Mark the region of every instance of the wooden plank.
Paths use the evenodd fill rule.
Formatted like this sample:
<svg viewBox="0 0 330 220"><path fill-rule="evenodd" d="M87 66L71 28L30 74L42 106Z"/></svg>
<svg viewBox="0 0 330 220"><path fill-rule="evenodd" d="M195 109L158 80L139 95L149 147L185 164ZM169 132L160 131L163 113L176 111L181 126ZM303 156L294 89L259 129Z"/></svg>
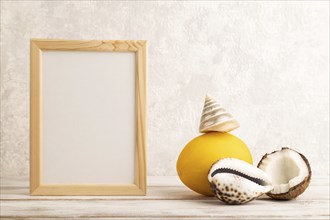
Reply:
<svg viewBox="0 0 330 220"><path fill-rule="evenodd" d="M136 67L135 65L136 71L135 77L136 85L135 83L136 88L136 92L135 96L136 104L136 154L135 161L136 159L135 170L135 183L144 194L146 194L147 186L146 180L147 176L146 163L146 145L147 147L146 141L147 135L146 137L147 128L146 130L147 124L146 126L147 118L147 72L146 65L147 59L146 54L147 46L145 41L140 48L136 52Z"/></svg>
<svg viewBox="0 0 330 220"><path fill-rule="evenodd" d="M60 50L83 51L120 51L130 51L134 52L139 50L147 42L143 40L114 40L65 40L57 39L59 40L49 39L31 39L41 50Z"/></svg>
<svg viewBox="0 0 330 220"><path fill-rule="evenodd" d="M1 196L1 219L13 219L57 218L61 219L74 218L109 219L107 218L136 219L140 218L149 219L262 219L329 219L329 177L316 177L312 179L311 185L304 194L294 200L288 201L276 201L265 197L241 206L232 206L226 205L214 198L196 194L185 187L177 180L177 177L149 177L148 192L147 197L133 196L29 196L28 178L16 178L2 179Z"/></svg>
<svg viewBox="0 0 330 220"><path fill-rule="evenodd" d="M147 178L148 186L184 186L182 182L180 180L178 176L148 176ZM3 186L28 186L29 178L28 176L23 176L19 177L15 176L16 177L2 177L0 180L0 185ZM325 186L329 185L330 176L312 176L311 183L311 185L316 186L320 185Z"/></svg>
<svg viewBox="0 0 330 220"><path fill-rule="evenodd" d="M1 188L1 200L204 200L210 198L198 194L193 192L186 188L182 186L149 186L147 195L145 197L137 196L33 196L31 197L28 193L28 187L23 187L7 186ZM305 193L301 195L298 199L300 201L318 201L327 200L329 197L329 187L325 186L310 186ZM265 196L261 198L269 198Z"/></svg>
<svg viewBox="0 0 330 220"><path fill-rule="evenodd" d="M70 200L114 200L118 199L125 200L136 200L165 199L180 200L184 199L191 200L198 200L208 198L193 192L187 188L180 182L176 176L171 177L148 177L148 192L146 197L134 196L124 196L126 197L118 196L35 196L31 197L28 193L28 180L26 177L22 178L5 178L1 180L1 200L8 200L54 200L58 199L63 200L69 199ZM310 186L303 195L299 196L299 200L329 200L329 182L327 177L316 177L318 178L313 178ZM321 181L322 185L318 185ZM265 195L263 198L267 198Z"/></svg>
<svg viewBox="0 0 330 220"><path fill-rule="evenodd" d="M137 186L133 184L123 184L119 185L42 185L37 188L31 195L48 195L50 196L55 195L59 196L64 195L100 195L119 195L123 196L128 195L145 195L145 191L142 190Z"/></svg>
<svg viewBox="0 0 330 220"><path fill-rule="evenodd" d="M38 188L40 184L41 176L41 160L42 150L41 146L42 142L42 127L41 119L42 115L42 110L40 106L42 105L41 91L42 87L42 77L41 73L42 65L42 60L41 51L39 47L32 41L30 43L30 192L32 192Z"/></svg>
<svg viewBox="0 0 330 220"><path fill-rule="evenodd" d="M303 216L304 218L313 217L314 219L318 216L325 216L329 215L329 204L325 201L321 202L317 201L304 202L304 203L293 201L283 202L259 200L240 206L235 206L225 205L214 198L206 200L147 200L143 201L137 200L126 200L82 201L59 201L55 200L43 201L7 201L2 204L2 209L1 213L2 217L6 217L19 218L24 217L37 218L66 217L75 218L90 217L95 218L100 217L104 218L111 217L121 218L130 217L128 218L141 217L155 218L166 217L176 218L185 217L197 217L202 218L206 217L213 218L221 217L228 218L234 217L239 218L260 216L269 217L278 217L282 216L291 217Z"/></svg>
<svg viewBox="0 0 330 220"><path fill-rule="evenodd" d="M202 220L200 219L207 220L224 219L237 220L247 219L266 220L264 219L275 220L279 219L288 220L303 220L298 216L299 217L282 216L275 216L271 217L267 216L265 219L265 216L242 217L230 216L232 217L214 217L216 218L208 217L203 217L185 216L177 218L178 217L170 217L166 216L164 217L150 217L152 218L147 217L139 218L140 217L132 218L128 217L120 218L116 218L104 217L106 218L100 217L94 218L90 217L86 218L74 218L77 219L82 219L87 220L85 219L92 220L107 220L111 219L132 220L143 219L147 220L151 219L164 220L182 219L184 220L191 219ZM315 219L320 220L329 220L329 216L319 216L316 218L310 217L306 217L302 216L302 218L306 219L315 220ZM21 220L19 219L25 220L29 220L44 219L46 218L36 218L25 217L21 218L15 218L15 220ZM59 220L64 220L73 219L71 218L63 218L57 217L54 219ZM11 220L14 218L1 218L1 220ZM52 219L54 218L50 218L48 219Z"/></svg>

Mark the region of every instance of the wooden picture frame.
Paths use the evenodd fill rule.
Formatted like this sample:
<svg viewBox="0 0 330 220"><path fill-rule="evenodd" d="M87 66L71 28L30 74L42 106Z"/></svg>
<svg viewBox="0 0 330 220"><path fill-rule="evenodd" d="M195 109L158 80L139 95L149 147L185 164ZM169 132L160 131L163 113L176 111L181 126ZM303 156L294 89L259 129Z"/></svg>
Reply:
<svg viewBox="0 0 330 220"><path fill-rule="evenodd" d="M30 46L30 195L146 195L146 121L147 91L146 64L147 42L140 40L135 41L131 40L118 41L106 40L59 40L31 39ZM93 55L108 59L107 55L116 56L121 53L128 57L133 53L134 85L132 90L135 93L133 98L136 102L131 105L135 108L128 111L133 111L134 123L132 123L134 130L132 137L126 138L135 143L132 147L133 157L133 169L127 167L127 170L132 170L133 176L132 182L121 182L120 178L115 183L102 181L90 181L89 176L94 173L98 173L98 178L102 179L105 176L112 176L107 171L107 166L103 170L96 168L85 177L84 172L75 167L71 170L77 169L73 173L58 177L58 171L50 171L56 167L61 166L62 162L56 162L60 158L57 154L65 155L68 160L72 157L72 161L67 162L66 166L76 166L76 156L81 154L79 149L75 155L66 155L68 151L62 149L71 149L72 146L78 149L80 145L60 147L57 141L51 144L48 140L51 135L58 136L57 140L62 138L54 125L48 126L52 117L57 119L51 122L56 124L58 119L55 114L59 111L50 112L57 107L48 103L50 97L56 97L55 91L51 85L57 82L51 81L48 76L44 77L44 71L50 71L56 73L56 68L62 69L61 62L57 62L56 58L62 55L56 52L67 52L71 57L71 53L80 54L84 57L84 62L93 62L87 56L89 52L98 52ZM119 151L121 146L106 146L105 153L99 152L99 155L115 159L116 154L110 155L107 150L115 148ZM79 84L74 80L72 84L76 90L80 90L86 95L90 94L85 87L79 88ZM119 100L121 94L112 94L109 92L104 95L103 101L99 101L100 106L107 97L114 96L113 99ZM44 181L48 173L54 172L54 178L62 179L60 181ZM125 59L129 60L131 58L118 58L123 60L123 62L117 60L112 63L123 63L119 68L118 73L126 66ZM78 182L73 181L72 175L76 175L78 172L82 180ZM55 151L58 146L62 151L46 155L45 151L50 152ZM90 142L99 140L99 136L93 137L84 137L85 138L91 138ZM88 158L87 167L93 164L93 158ZM94 72L87 77L84 82L92 79ZM62 82L58 85L54 85L54 88L62 89ZM105 143L108 135L106 131L102 131L105 140ZM117 88L126 87L129 91L131 86L127 85L123 85ZM56 164L48 166L48 172L44 164L53 163ZM70 142L63 137L63 145ZM50 62L54 62L51 68L46 67ZM92 112L91 117L98 117L98 114ZM60 77L61 74L52 74L52 77ZM109 80L109 82L120 78L117 73L116 78ZM72 134L68 135L68 139L75 135L72 129ZM100 124L105 118L98 118ZM78 102L83 103L85 99L81 98ZM116 164L112 164L111 169L115 169ZM66 83L67 79L58 79ZM51 157L55 155L57 155L57 160ZM95 62L101 60L94 57ZM70 92L67 92L65 96L70 96ZM62 168L63 172L70 172L65 169ZM85 140L78 143L86 144ZM69 78L71 72L66 72ZM99 162L94 157L94 163ZM93 66L99 68L98 63ZM102 161L109 161L102 157ZM108 77L107 73L101 76ZM113 125L106 125L100 125L100 127ZM106 60L102 65L107 65ZM64 182L69 177L70 181ZM125 108L121 111L125 114ZM119 126L115 122L113 126ZM88 100L95 100L93 97ZM109 70L109 75L113 76ZM129 79L130 74L126 74ZM100 78L100 82L105 81ZM42 84L47 84L47 88ZM104 85L103 89L108 89ZM93 91L92 87L88 91ZM123 104L132 102L127 101ZM124 81L125 80L121 80L122 85ZM48 161L44 160L46 156ZM129 131L133 130L129 127ZM84 159L80 157L80 161Z"/></svg>

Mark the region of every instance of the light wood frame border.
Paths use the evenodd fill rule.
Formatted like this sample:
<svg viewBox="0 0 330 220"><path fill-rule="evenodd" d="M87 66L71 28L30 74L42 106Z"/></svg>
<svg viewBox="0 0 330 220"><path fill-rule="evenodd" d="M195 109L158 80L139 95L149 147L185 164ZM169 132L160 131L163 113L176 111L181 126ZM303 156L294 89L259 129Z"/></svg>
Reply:
<svg viewBox="0 0 330 220"><path fill-rule="evenodd" d="M116 40L59 40L31 39L30 44L30 194L33 195L146 195L146 126L147 114L146 110L147 102L147 65L146 61L147 51L147 42L142 40L135 41L131 40L120 41ZM135 165L135 184L116 185L112 184L106 185L87 185L83 184L75 185L70 184L64 185L60 184L52 185L42 183L42 117L41 101L42 93L42 51L47 50L76 51L102 51L125 52L135 52L136 62L136 71L135 75L136 93L135 97L136 101L136 130Z"/></svg>

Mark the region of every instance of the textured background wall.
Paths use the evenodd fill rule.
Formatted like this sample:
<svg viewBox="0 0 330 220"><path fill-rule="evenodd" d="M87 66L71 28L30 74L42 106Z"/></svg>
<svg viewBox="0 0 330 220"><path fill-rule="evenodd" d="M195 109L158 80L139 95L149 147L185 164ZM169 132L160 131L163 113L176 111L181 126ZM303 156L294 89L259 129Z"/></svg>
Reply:
<svg viewBox="0 0 330 220"><path fill-rule="evenodd" d="M306 155L310 160L315 174L329 174L329 2L251 2L247 3L227 2L126 2L50 1L1 1L1 175L28 175L29 169L29 38L100 39L145 39L149 41L149 79L148 166L148 175L176 175L175 167L177 156L188 141L198 135L198 125L205 94L209 93L237 118L241 125L239 129L233 132L248 144L257 163L263 154L283 146L291 146Z"/></svg>

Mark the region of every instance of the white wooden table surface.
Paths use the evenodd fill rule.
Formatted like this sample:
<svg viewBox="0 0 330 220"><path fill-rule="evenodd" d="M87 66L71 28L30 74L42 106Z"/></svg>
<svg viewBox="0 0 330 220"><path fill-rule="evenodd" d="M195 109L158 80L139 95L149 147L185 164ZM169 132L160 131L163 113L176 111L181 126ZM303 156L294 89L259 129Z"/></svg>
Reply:
<svg viewBox="0 0 330 220"><path fill-rule="evenodd" d="M149 177L148 180L147 196L33 196L29 196L28 178L1 178L1 219L44 219L51 218L66 219L79 218L84 219L88 218L93 219L107 219L111 218L120 219L304 219L329 219L329 176L324 177L312 177L312 181L310 186L303 195L294 200L288 201L276 201L263 197L244 205L236 206L227 205L214 198L199 195L191 191L184 187L177 177Z"/></svg>

